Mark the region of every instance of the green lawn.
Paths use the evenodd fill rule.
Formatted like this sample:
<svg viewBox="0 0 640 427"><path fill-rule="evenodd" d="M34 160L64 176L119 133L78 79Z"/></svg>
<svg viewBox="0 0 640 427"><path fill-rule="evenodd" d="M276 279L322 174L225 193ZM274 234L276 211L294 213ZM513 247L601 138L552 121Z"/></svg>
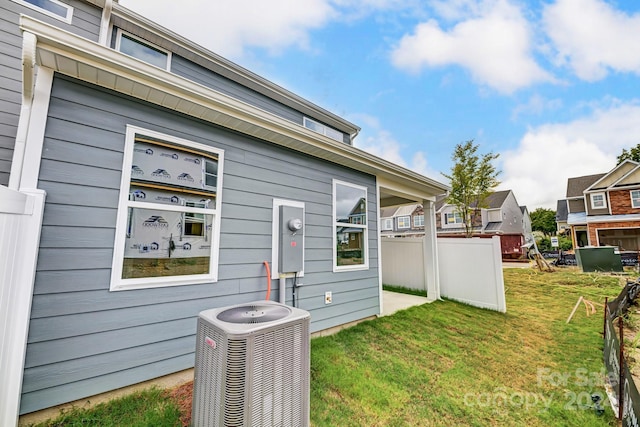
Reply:
<svg viewBox="0 0 640 427"><path fill-rule="evenodd" d="M542 273L529 269L506 269L504 273L508 314L503 314L475 308L451 301L436 302L399 312L394 315L362 323L332 336L313 339L311 345L311 421L313 426L582 426L615 426L615 420L607 401L605 416L598 416L590 407L592 393L603 394L602 332L603 314L601 305L596 315L586 316L584 305L580 307L569 324L564 323L580 296L601 304L606 296L615 297L622 290L619 277L562 270L551 273ZM76 411L63 422L51 421L45 426L130 426L181 425L173 405L180 407L168 393L156 393L155 398L135 409L122 409L121 399L99 408L99 412ZM124 413L120 418L107 417L108 413Z"/></svg>

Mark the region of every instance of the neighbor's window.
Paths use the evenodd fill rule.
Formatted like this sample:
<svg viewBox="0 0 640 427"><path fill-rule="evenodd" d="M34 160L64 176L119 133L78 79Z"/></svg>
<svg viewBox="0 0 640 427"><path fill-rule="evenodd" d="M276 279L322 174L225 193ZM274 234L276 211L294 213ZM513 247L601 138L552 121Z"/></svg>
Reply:
<svg viewBox="0 0 640 427"><path fill-rule="evenodd" d="M640 208L640 190L634 190L630 191L632 206L634 208Z"/></svg>
<svg viewBox="0 0 640 427"><path fill-rule="evenodd" d="M116 42L116 50L166 70L169 68L169 63L170 53L142 39L126 33L119 29Z"/></svg>
<svg viewBox="0 0 640 427"><path fill-rule="evenodd" d="M361 269L368 269L367 194L367 189L364 187L340 181L334 179L333 183L334 239L334 271Z"/></svg>
<svg viewBox="0 0 640 427"><path fill-rule="evenodd" d="M463 219L460 213L456 212L451 212L453 213L445 213L445 224L461 224L463 223Z"/></svg>
<svg viewBox="0 0 640 427"><path fill-rule="evenodd" d="M424 215L418 215L414 216L414 227L423 227L424 225Z"/></svg>
<svg viewBox="0 0 640 427"><path fill-rule="evenodd" d="M604 193L594 193L592 194L591 195L591 207L594 209L599 209L606 208L606 204L605 195Z"/></svg>
<svg viewBox="0 0 640 427"><path fill-rule="evenodd" d="M304 127L331 138L340 142L344 142L343 133L336 130L316 121L306 117L303 117L303 123Z"/></svg>
<svg viewBox="0 0 640 427"><path fill-rule="evenodd" d="M71 24L73 13L73 9L72 7L57 0L12 0L17 3L18 3L49 16L59 19L67 23Z"/></svg>
<svg viewBox="0 0 640 427"><path fill-rule="evenodd" d="M411 216L403 216L397 218L397 225L398 229L405 229L410 228L410 222L411 224L410 217Z"/></svg>
<svg viewBox="0 0 640 427"><path fill-rule="evenodd" d="M219 204L223 151L204 145L130 126L127 131L114 254L112 266L111 290L119 290L209 282L217 281L217 260L219 233Z"/></svg>
<svg viewBox="0 0 640 427"><path fill-rule="evenodd" d="M384 230L393 230L393 219L389 218L385 218L383 219L382 220L381 229Z"/></svg>

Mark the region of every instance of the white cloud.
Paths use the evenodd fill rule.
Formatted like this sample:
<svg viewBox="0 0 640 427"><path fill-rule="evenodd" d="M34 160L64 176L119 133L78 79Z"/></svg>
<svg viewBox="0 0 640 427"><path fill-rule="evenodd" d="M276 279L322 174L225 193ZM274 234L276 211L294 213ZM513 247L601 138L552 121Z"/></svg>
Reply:
<svg viewBox="0 0 640 427"><path fill-rule="evenodd" d="M397 141L390 132L382 128L377 118L362 114L355 117L362 126L362 130L359 136L354 140L354 146L386 160L414 171L437 181L442 181L442 176L428 165L427 159L424 153L420 151L410 153L407 148Z"/></svg>
<svg viewBox="0 0 640 427"><path fill-rule="evenodd" d="M553 111L561 108L563 103L560 98L548 99L538 94L533 94L526 103L518 105L513 109L511 119L516 120L522 115L539 115L547 111Z"/></svg>
<svg viewBox="0 0 640 427"><path fill-rule="evenodd" d="M601 0L558 0L553 4L546 6L543 15L543 24L557 51L556 61L561 65L567 63L580 79L594 81L605 78L610 71L629 72L640 74L640 51L637 47L640 39L640 13L629 16Z"/></svg>
<svg viewBox="0 0 640 427"><path fill-rule="evenodd" d="M272 52L277 52L287 47L294 46L305 49L309 44L308 31L320 28L337 15L329 0L276 0L264 1L242 0L213 2L208 0L189 0L189 10L196 13L186 13L184 3L171 0L120 0L121 4L221 55L233 58L241 57L246 46L254 46L264 48Z"/></svg>
<svg viewBox="0 0 640 427"><path fill-rule="evenodd" d="M487 0L473 7L468 6L466 2L461 2L464 10L472 9L473 15L447 31L442 29L437 21L431 20L418 24L413 34L403 36L391 55L392 62L396 67L416 73L426 67L435 67L455 64L467 69L478 83L487 85L502 93L509 93L537 82L546 81L554 81L552 77L537 64L532 56L532 31L529 24L517 7L504 0ZM454 17L456 12L461 10L456 8L442 12Z"/></svg>
<svg viewBox="0 0 640 427"><path fill-rule="evenodd" d="M538 207L542 207L555 209L556 201L565 197L567 178L607 172L614 167L616 158L624 148L630 148L640 143L640 102L625 104L616 104L609 107L596 109L588 116L568 123L543 125L529 131L522 139L517 149L501 153L501 189L512 189L519 203L527 205L530 211Z"/></svg>

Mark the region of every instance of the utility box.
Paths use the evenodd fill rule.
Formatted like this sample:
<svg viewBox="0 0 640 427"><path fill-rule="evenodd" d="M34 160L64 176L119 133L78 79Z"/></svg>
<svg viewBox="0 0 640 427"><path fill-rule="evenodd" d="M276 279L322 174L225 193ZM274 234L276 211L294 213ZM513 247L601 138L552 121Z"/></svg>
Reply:
<svg viewBox="0 0 640 427"><path fill-rule="evenodd" d="M602 246L600 247L588 247L576 248L575 252L577 264L581 268L583 272L608 271L622 272L623 270L621 255L617 252L613 246Z"/></svg>
<svg viewBox="0 0 640 427"><path fill-rule="evenodd" d="M304 236L304 211L302 208L283 205L279 207L280 220L279 225L279 273L288 273L299 272L303 270Z"/></svg>

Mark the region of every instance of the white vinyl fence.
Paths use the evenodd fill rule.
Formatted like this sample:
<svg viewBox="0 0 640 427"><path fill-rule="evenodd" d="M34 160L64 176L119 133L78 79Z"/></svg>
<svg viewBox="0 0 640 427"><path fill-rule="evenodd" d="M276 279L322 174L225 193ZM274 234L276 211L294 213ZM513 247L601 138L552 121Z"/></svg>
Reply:
<svg viewBox="0 0 640 427"><path fill-rule="evenodd" d="M479 307L506 312L500 243L500 237L496 236L491 239L437 238L440 294L445 297ZM382 278L384 284L393 285L419 290L427 290L424 281L423 238L381 238Z"/></svg>
<svg viewBox="0 0 640 427"><path fill-rule="evenodd" d="M0 400L0 426L17 426L20 394L35 271L44 205L45 193L40 190L19 192L0 185Z"/></svg>

